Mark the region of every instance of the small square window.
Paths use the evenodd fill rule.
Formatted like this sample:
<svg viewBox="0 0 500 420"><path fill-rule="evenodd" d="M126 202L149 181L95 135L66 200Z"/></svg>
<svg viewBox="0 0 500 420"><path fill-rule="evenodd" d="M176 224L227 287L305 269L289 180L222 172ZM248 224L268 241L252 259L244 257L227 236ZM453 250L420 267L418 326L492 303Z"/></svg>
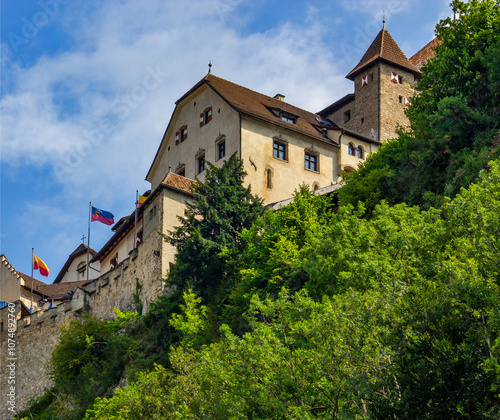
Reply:
<svg viewBox="0 0 500 420"><path fill-rule="evenodd" d="M403 97L401 96L400 95L398 101L399 99L399 103L403 103Z"/></svg>
<svg viewBox="0 0 500 420"><path fill-rule="evenodd" d="M278 141L275 140L273 143L273 157L282 160L286 161L287 159L287 145Z"/></svg>
<svg viewBox="0 0 500 420"><path fill-rule="evenodd" d="M197 163L197 174L199 174L205 170L205 156L203 155L196 159Z"/></svg>
<svg viewBox="0 0 500 420"><path fill-rule="evenodd" d="M398 75L398 83L401 84L403 83L403 77L400 75Z"/></svg>
<svg viewBox="0 0 500 420"><path fill-rule="evenodd" d="M305 169L318 172L318 160L319 160L317 155L306 152L305 153Z"/></svg>
<svg viewBox="0 0 500 420"><path fill-rule="evenodd" d="M351 111L349 110L344 112L344 123L348 122L351 118Z"/></svg>

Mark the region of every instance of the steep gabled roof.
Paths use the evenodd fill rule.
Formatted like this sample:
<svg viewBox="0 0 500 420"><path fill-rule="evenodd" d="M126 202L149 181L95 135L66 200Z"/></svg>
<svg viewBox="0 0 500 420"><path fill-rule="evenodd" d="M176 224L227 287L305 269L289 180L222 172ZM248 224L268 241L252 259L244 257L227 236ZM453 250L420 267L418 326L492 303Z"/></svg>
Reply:
<svg viewBox="0 0 500 420"><path fill-rule="evenodd" d="M318 115L289 104L283 101L257 92L215 76L209 73L204 79L205 83L211 88L238 112L246 114L303 134L316 138L324 142L334 143L324 137L321 130L324 127L330 129L340 128L331 121L326 124L322 123L317 119ZM293 116L297 117L294 124L281 120L280 111Z"/></svg>
<svg viewBox="0 0 500 420"><path fill-rule="evenodd" d="M66 273L74 259L79 256L87 252L87 246L84 244L80 244L69 256L67 260L53 282L53 284L60 283L62 279ZM96 254L96 251L90 248L89 251L92 257Z"/></svg>
<svg viewBox="0 0 500 420"><path fill-rule="evenodd" d="M421 69L427 62L430 58L434 57L435 53L434 48L442 42L436 37L426 45L411 57L409 61L419 69Z"/></svg>
<svg viewBox="0 0 500 420"><path fill-rule="evenodd" d="M421 73L417 67L409 61L387 30L382 29L376 37L358 64L350 71L346 77L351 80L369 66L381 61L384 61L408 71L420 77Z"/></svg>

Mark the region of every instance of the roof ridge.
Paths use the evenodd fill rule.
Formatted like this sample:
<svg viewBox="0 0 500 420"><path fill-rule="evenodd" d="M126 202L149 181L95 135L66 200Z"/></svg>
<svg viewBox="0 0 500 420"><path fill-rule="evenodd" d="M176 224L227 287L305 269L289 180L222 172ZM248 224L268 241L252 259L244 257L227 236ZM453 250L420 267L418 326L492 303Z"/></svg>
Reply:
<svg viewBox="0 0 500 420"><path fill-rule="evenodd" d="M352 80L368 66L376 63L381 60L385 61L409 71L417 76L421 74L420 70L409 60L396 42L384 27L377 35L368 48L356 66L347 74L346 78Z"/></svg>

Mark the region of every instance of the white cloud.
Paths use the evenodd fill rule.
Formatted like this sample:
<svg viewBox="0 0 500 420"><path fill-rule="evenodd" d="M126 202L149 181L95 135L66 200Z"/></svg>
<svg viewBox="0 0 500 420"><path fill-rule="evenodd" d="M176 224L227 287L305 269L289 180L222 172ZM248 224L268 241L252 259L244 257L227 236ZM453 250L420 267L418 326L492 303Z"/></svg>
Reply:
<svg viewBox="0 0 500 420"><path fill-rule="evenodd" d="M62 23L73 22L73 33L81 38L72 51L41 58L32 68L18 69L8 94L4 96L2 106L3 159L13 163L33 165L51 164L66 193L79 197L113 192L117 199L128 189L134 190L142 182L156 151L176 100L206 74L208 61L212 60L215 74L267 94L284 93L291 103L315 111L328 104L328 95L339 96L331 91L338 85L345 89L344 74L336 73L330 53L325 53L320 41L323 28L311 19L302 25L285 24L273 30L244 37L223 23L235 11L239 2L215 0L210 8L200 2L177 4L173 2L151 1L146 8L139 2L108 2L79 22L61 12ZM107 180L103 184L92 183L95 179Z"/></svg>

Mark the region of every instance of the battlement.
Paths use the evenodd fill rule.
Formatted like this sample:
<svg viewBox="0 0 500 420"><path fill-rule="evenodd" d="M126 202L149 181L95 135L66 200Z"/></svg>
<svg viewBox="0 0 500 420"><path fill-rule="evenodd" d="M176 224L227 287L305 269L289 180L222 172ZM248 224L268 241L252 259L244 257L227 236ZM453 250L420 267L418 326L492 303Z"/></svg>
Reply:
<svg viewBox="0 0 500 420"><path fill-rule="evenodd" d="M77 288L71 299L53 308L33 313L21 318L22 304L19 300L14 304L17 323L14 338L9 337L8 330L9 306L0 309L0 317L2 324L2 330L0 334L0 366L6 366L8 362L8 350L13 349L15 356L15 388L16 396L15 403L16 410L24 408L30 398L43 393L51 384L46 365L54 348L58 342L62 326L72 321L81 319L83 311L89 312L102 319L110 319L114 317L114 307L124 311L136 310L133 295L137 293L137 280L143 286L139 297L145 313L151 302L164 291L164 285L162 280L161 259L156 256L157 252L165 243L159 234L152 234L139 247L130 251L129 255L113 269L105 273L85 286ZM4 369L0 372L1 395L7 395L9 378L9 372ZM9 419L13 416L3 398L0 410L0 420Z"/></svg>

